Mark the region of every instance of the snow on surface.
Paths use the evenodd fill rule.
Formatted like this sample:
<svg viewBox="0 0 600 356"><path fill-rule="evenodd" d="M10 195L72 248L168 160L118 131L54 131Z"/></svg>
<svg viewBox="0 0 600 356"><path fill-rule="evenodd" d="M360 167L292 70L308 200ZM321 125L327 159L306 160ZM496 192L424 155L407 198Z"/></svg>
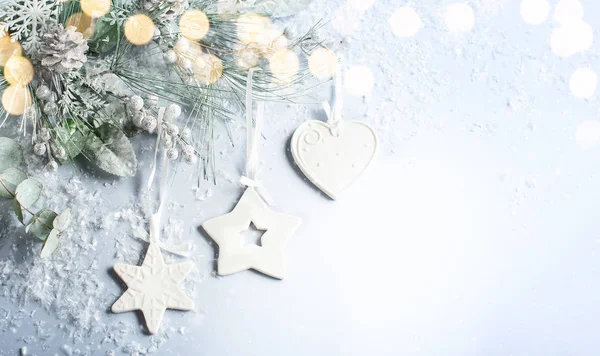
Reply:
<svg viewBox="0 0 600 356"><path fill-rule="evenodd" d="M597 46L593 46L592 18L600 16L600 6L594 1L494 0L445 1L371 1L315 0L309 9L283 22L298 35L322 18L330 21L320 35L343 53L347 116L373 124L382 140L382 156L393 159L397 180L422 172L428 173L411 182L418 184L424 179L432 184L430 194L442 197L449 193L435 184L448 184L450 177L439 183L431 180L448 165L458 170L479 163L470 176L455 177L457 181L473 182L474 177L484 179L491 203L485 207L501 215L493 224L510 221L509 232L528 231L541 215L569 203L597 182L600 127L597 117L597 81L592 60L598 56ZM149 168L147 162L135 180L114 180L83 164L52 175L40 171L43 164L30 157L29 172L45 182L46 206L59 210L70 206L74 221L55 256L45 261L37 258L41 244L26 236L10 213L1 213L0 250L0 338L7 346L0 354L14 355L19 349L40 354L160 354L166 344L194 343L199 333L210 333L213 325L204 325L205 319L223 320L238 296L256 297L256 291L203 286L215 278L210 243L196 230L203 220L229 210L238 191L239 172L243 164L243 145L231 146L223 130L217 141L219 187L204 184L198 189L189 169L182 169L173 185L164 235L175 241L193 241L196 249L192 257L198 267L184 287L196 301L208 294L226 295L223 300L200 303L197 311L189 313L167 312L160 334L146 336L137 316L113 316L108 310L124 288L109 270L115 262L138 263L146 245L132 236L132 227L144 226L144 210L140 205L139 192ZM304 119L323 117L318 105L281 104L268 107L269 126L265 151L267 181L286 192L296 182L274 184L288 167L281 163L287 138ZM337 282L349 291L342 296L357 301L351 312L376 321L365 296L352 289L357 274L343 275ZM433 355L435 348L427 339L403 330L405 351ZM456 348L446 354L478 354L475 339L456 337L450 343ZM492 256L504 255L512 261L531 260L519 250L507 251L502 243ZM330 97L327 85L314 91L306 101L315 104ZM370 286L388 283L357 268L363 282ZM135 143L148 160L152 148L150 140L137 139ZM236 142L244 141L242 120L232 125ZM546 310L535 291L528 291L539 314ZM420 196L404 202L429 213ZM333 313L347 301L336 300L326 308ZM437 165L429 167L422 162L432 154ZM434 202L453 211L456 202ZM293 332L311 338L302 324ZM540 248L529 239L514 244ZM247 321L242 311L231 323ZM428 230L431 221L424 219L420 229ZM395 321L411 317L412 308ZM544 271L533 266L523 274ZM222 350L237 350L236 346L227 344ZM418 307L421 297L408 300ZM248 349L262 349L249 341ZM593 153L582 157L581 148ZM428 269L432 281L438 275ZM431 246L421 246L429 255ZM424 325L413 326L423 333ZM329 246L324 240L321 253ZM167 255L169 263L178 259ZM542 335L540 344L548 343Z"/></svg>

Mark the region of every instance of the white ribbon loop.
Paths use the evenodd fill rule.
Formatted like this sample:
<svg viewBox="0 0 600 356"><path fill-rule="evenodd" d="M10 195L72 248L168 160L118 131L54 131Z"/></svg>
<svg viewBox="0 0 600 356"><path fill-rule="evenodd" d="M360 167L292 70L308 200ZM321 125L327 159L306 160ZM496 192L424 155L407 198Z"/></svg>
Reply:
<svg viewBox="0 0 600 356"><path fill-rule="evenodd" d="M253 121L253 75L256 68L251 68L248 73L246 93L246 114L247 136L246 170L246 174L240 178L240 183L246 186L254 188L267 204L271 206L276 205L271 195L266 191L264 187L257 179L258 172L260 167L260 157L259 152L262 129L264 122L264 101L258 102L256 116Z"/></svg>
<svg viewBox="0 0 600 356"><path fill-rule="evenodd" d="M163 168L161 178L159 184L159 205L156 211L149 218L149 228L150 232L145 231L143 228L139 227L134 231L138 237L150 243L156 243L162 249L171 253L186 257L190 257L192 247L190 243L174 245L169 245L162 243L160 238L162 213L167 194L167 185L169 169L169 161L164 153L161 158L163 162ZM156 174L159 160L158 157L162 135L162 125L166 108L160 108L157 120L158 121L157 138L152 169L147 185L147 191L151 192Z"/></svg>
<svg viewBox="0 0 600 356"><path fill-rule="evenodd" d="M334 79L334 94L333 107L327 102L323 102L322 105L327 117L331 132L334 137L339 137L341 133L340 126L342 120L343 102L342 83L342 79L341 64L338 62Z"/></svg>
<svg viewBox="0 0 600 356"><path fill-rule="evenodd" d="M166 109L164 108L159 108L159 114L157 120L157 139L155 147L154 157L153 161L152 170L147 185L148 192L152 189L152 187L156 174L158 163L158 156L160 145L162 133L162 124L164 116Z"/></svg>
<svg viewBox="0 0 600 356"><path fill-rule="evenodd" d="M241 176L240 183L248 187L254 188L256 191L263 199L268 205L273 207L276 206L275 200L274 199L264 187L261 183L256 180L253 180L245 176Z"/></svg>
<svg viewBox="0 0 600 356"><path fill-rule="evenodd" d="M161 249L180 256L185 257L190 257L192 248L191 243L185 243L174 245L170 245L162 243L160 239L156 239L156 236L152 237L152 233L148 233L145 229L140 226L134 229L134 235L138 238L146 242L150 243L154 243L158 245ZM152 230L152 222L151 224L151 232Z"/></svg>

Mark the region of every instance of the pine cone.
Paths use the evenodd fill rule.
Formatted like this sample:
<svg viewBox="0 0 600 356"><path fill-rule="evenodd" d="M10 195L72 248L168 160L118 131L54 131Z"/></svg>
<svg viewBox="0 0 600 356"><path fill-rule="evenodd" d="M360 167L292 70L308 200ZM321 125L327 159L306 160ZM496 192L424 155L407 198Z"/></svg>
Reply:
<svg viewBox="0 0 600 356"><path fill-rule="evenodd" d="M42 65L51 71L59 73L65 73L77 70L81 68L87 60L86 53L89 48L87 42L82 33L76 31L76 27L71 26L65 29L61 23L48 31L50 32L44 35L44 42L40 50L41 60Z"/></svg>

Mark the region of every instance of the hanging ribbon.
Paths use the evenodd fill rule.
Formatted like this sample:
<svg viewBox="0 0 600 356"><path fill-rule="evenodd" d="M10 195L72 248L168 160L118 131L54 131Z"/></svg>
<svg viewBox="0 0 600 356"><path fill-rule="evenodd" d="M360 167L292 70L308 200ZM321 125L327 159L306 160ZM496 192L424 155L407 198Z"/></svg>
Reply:
<svg viewBox="0 0 600 356"><path fill-rule="evenodd" d="M260 157L259 152L262 129L264 122L264 101L259 101L257 105L257 111L256 116L253 121L253 75L256 68L251 68L248 73L246 93L246 114L247 136L246 170L246 174L241 177L240 181L243 185L254 188L257 192L265 201L269 206L275 206L274 201L257 179L258 171L260 167Z"/></svg>
<svg viewBox="0 0 600 356"><path fill-rule="evenodd" d="M159 185L159 205L157 210L149 218L149 233L139 226L134 232L138 237L150 243L155 243L163 250L185 257L189 257L191 252L191 247L190 243L186 243L177 245L168 245L161 242L160 238L162 213L167 194L167 185L169 169L170 168L169 161L163 153L161 160L163 163L163 168ZM159 114L157 120L157 139L155 148L153 164L150 176L147 185L148 194L152 189L159 161L158 158L162 134L162 125L166 109L164 107L159 109Z"/></svg>
<svg viewBox="0 0 600 356"><path fill-rule="evenodd" d="M337 63L336 67L336 71L334 77L334 92L333 109L328 102L322 102L323 109L324 109L328 119L328 124L330 125L331 133L337 138L340 134L340 125L342 118L343 104L342 81L342 77L341 64Z"/></svg>

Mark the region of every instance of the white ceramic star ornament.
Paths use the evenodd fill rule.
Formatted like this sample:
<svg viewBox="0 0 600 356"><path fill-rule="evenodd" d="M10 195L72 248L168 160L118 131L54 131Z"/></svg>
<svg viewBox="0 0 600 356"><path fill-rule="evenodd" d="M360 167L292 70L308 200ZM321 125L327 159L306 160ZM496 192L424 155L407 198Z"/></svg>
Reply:
<svg viewBox="0 0 600 356"><path fill-rule="evenodd" d="M118 276L126 283L128 288L124 294L113 304L112 309L113 313L119 313L137 310L142 311L149 332L154 335L159 329L166 309L187 310L194 310L194 303L182 290L180 286L195 266L191 261L169 265L165 264L162 254L161 248L174 253L186 256L190 250L182 245L171 247L160 243L160 222L165 198L162 194L166 191L166 185L168 173L168 161L163 157L165 164L160 185L160 201L158 211L150 217L150 231L147 235L143 231L137 235L146 235L150 243L143 264L139 266L116 264L114 269ZM158 150L161 134L161 122L165 111L163 107L159 112L159 129L153 169L147 185L150 192L156 171Z"/></svg>
<svg viewBox="0 0 600 356"><path fill-rule="evenodd" d="M285 246L301 223L301 219L296 217L274 212L269 206L272 201L263 188L256 180L259 161L258 149L261 132L264 103L260 102L257 109L256 127L253 126L252 113L252 76L253 70L249 71L246 103L247 113L248 142L246 176L242 178L241 182L248 187L240 200L231 213L209 220L202 225L204 229L219 246L218 275L228 275L250 269L254 269L262 273L278 279L283 279L285 275ZM243 239L241 232L248 230L252 222L257 229L265 231L261 239L261 246L255 245L243 246Z"/></svg>
<svg viewBox="0 0 600 356"><path fill-rule="evenodd" d="M186 310L194 310L194 303L182 290L180 285L185 279L194 267L193 263L189 261L182 263L166 265L157 243L150 243L142 266L137 266L122 264L115 264L114 269L118 276L127 284L128 289L113 305L111 310L115 313L120 313L138 310L142 311L149 333L154 334L158 331L166 309Z"/></svg>
<svg viewBox="0 0 600 356"><path fill-rule="evenodd" d="M363 175L374 159L377 150L378 140L375 132L368 124L358 121L345 121L341 119L342 111L341 74L340 65L338 64L335 80L335 102L333 111L328 102L322 103L328 116L328 122L313 120L303 123L295 132L291 141L291 151L297 165L311 182L333 199L338 199L339 195L353 184Z"/></svg>

